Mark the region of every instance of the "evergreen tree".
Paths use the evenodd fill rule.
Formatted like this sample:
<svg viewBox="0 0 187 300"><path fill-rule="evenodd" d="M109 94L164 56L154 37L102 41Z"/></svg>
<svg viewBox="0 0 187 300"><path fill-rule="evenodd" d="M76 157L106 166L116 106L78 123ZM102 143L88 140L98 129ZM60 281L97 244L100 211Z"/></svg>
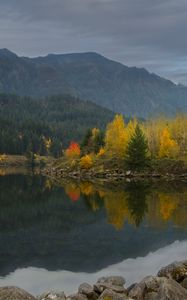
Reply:
<svg viewBox="0 0 187 300"><path fill-rule="evenodd" d="M146 139L139 125L137 125L135 129L135 133L132 136L127 146L126 157L126 163L129 168L133 170L138 170L142 169L147 165L148 159L148 144Z"/></svg>

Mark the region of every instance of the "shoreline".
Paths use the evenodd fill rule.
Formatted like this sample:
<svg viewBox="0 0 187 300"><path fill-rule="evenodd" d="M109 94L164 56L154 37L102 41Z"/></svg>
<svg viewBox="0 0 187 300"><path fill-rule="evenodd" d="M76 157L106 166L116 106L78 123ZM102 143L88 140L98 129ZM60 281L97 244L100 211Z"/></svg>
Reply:
<svg viewBox="0 0 187 300"><path fill-rule="evenodd" d="M164 174L156 172L135 172L128 170L130 171L114 170L109 170L104 172L84 171L77 170L73 171L70 171L66 169L50 168L44 168L42 171L42 175L55 179L60 180L58 179L91 180L96 180L110 182L121 181L125 181L129 182L132 181L155 180L176 181L187 182L187 172L175 174L177 173L168 173Z"/></svg>
<svg viewBox="0 0 187 300"><path fill-rule="evenodd" d="M36 297L17 287L8 286L4 287L0 287L0 300L6 299L27 300L152 300L156 299L169 300L187 300L187 260L183 261L175 262L159 270L156 276L147 276L140 281L129 286L126 286L126 280L121 276L100 277L95 284L91 285L85 282L80 285L77 292L74 294L66 296L64 292L47 291L41 295Z"/></svg>

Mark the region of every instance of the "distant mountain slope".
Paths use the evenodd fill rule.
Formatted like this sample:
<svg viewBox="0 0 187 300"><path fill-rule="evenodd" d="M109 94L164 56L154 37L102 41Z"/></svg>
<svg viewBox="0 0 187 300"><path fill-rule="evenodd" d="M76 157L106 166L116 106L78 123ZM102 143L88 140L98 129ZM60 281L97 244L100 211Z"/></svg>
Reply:
<svg viewBox="0 0 187 300"><path fill-rule="evenodd" d="M172 114L178 111L187 111L187 88L175 84L154 74L151 74L144 69L139 69L135 67L130 68L119 63L110 60L96 53L63 54L58 55L52 54L42 57L33 58L19 57L13 53L6 49L0 49L0 92L17 93L21 95L46 96L57 94L68 93L85 100L90 100L102 106L127 115L136 115L143 117L160 112Z"/></svg>
<svg viewBox="0 0 187 300"><path fill-rule="evenodd" d="M46 154L46 149L44 139L52 139L52 146L51 153L57 156L62 154L62 149L66 148L70 141L74 140L80 142L83 138L88 128L98 127L104 129L107 123L113 119L114 113L93 103L79 100L67 95L49 97L38 101L29 97L22 97L3 94L0 94L0 153L17 154L25 154L32 147L34 152L42 155Z"/></svg>

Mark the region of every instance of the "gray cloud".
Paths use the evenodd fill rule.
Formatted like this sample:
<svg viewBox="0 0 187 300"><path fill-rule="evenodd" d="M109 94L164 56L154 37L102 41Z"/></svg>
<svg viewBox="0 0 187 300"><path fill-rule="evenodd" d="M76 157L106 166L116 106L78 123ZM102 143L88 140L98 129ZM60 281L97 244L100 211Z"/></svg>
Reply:
<svg viewBox="0 0 187 300"><path fill-rule="evenodd" d="M57 53L87 51L96 51L113 59L118 60L128 65L134 65L147 68L151 71L170 78L175 81L181 81L187 84L187 40L185 36L185 29L187 26L187 0L181 0L77 0L1 0L0 5L0 47L6 47L22 55L36 56L54 52Z"/></svg>

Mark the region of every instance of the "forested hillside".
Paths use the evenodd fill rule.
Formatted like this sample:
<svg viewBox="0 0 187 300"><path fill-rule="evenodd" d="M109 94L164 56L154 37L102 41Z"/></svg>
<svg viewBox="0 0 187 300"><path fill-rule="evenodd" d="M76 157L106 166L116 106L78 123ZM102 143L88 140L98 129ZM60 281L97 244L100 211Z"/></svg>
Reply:
<svg viewBox="0 0 187 300"><path fill-rule="evenodd" d="M181 85L177 85L170 81L148 72L147 70L134 67L128 67L122 64L108 59L96 53L52 54L42 57L31 58L25 57L20 57L6 49L0 49L0 92L9 93L15 93L24 96L31 96L40 97L67 93L84 100L89 100L111 110L131 116L136 115L139 117L146 117L154 114L165 113L172 115L179 111L187 111L187 88Z"/></svg>
<svg viewBox="0 0 187 300"><path fill-rule="evenodd" d="M105 124L113 118L113 113L90 102L82 101L67 95L57 96L41 99L38 101L29 97L21 97L14 95L0 94L0 153L17 154L25 154L30 151L42 155L51 154L57 156L62 154L62 149L66 148L70 141L73 140L80 142L84 135L86 130L90 127L98 127L104 130Z"/></svg>

